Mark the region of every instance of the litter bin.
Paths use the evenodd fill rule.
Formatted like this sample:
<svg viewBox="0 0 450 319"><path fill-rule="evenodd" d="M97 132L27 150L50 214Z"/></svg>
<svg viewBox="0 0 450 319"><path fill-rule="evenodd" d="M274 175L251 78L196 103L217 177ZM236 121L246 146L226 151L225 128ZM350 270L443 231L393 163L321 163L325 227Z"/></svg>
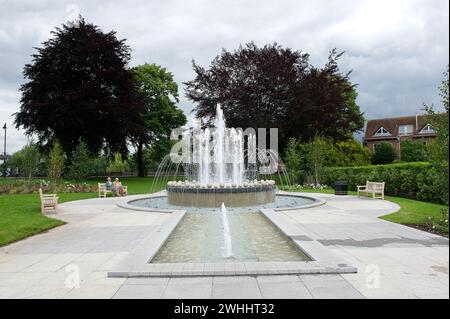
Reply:
<svg viewBox="0 0 450 319"><path fill-rule="evenodd" d="M348 185L347 181L337 181L334 183L335 195L347 195L348 193Z"/></svg>

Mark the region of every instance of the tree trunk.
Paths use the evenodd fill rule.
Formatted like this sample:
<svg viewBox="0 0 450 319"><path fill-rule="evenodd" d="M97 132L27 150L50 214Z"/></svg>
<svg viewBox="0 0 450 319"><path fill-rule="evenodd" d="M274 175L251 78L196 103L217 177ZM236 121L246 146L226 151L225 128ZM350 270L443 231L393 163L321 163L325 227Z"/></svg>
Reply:
<svg viewBox="0 0 450 319"><path fill-rule="evenodd" d="M140 140L137 147L137 157L138 175L140 177L145 177L146 175L146 171L143 158L143 147L144 145Z"/></svg>

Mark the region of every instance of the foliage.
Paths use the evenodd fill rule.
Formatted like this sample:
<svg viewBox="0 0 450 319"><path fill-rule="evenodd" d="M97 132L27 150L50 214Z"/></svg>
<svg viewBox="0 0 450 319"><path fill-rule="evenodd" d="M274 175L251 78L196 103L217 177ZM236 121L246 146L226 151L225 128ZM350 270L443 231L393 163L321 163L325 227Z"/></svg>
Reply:
<svg viewBox="0 0 450 319"><path fill-rule="evenodd" d="M99 156L93 160L93 169L94 173L99 174L103 174L107 172L107 168L109 165L109 159L105 156Z"/></svg>
<svg viewBox="0 0 450 319"><path fill-rule="evenodd" d="M393 146L390 143L386 142L382 142L376 145L376 149L373 153L372 158L372 164L376 165L385 164L389 164L393 162L396 158L397 156Z"/></svg>
<svg viewBox="0 0 450 319"><path fill-rule="evenodd" d="M278 128L280 149L282 154L290 136L304 141L312 140L317 135L343 140L351 138L353 132L360 130L364 124L364 119L356 103L356 87L350 83L349 73L344 74L340 72L337 62L342 54L333 49L330 53L328 63L322 68L313 67L309 62L308 54L275 44L258 47L255 43L251 42L233 52L224 50L212 62L208 70L193 62L193 68L196 75L194 80L185 82L187 98L196 103L195 113L198 118L208 118L209 125L215 115L216 105L220 103L224 111L227 123L230 127Z"/></svg>
<svg viewBox="0 0 450 319"><path fill-rule="evenodd" d="M137 148L136 159L138 171L138 176L142 176L146 175L147 169L145 165L143 150L145 145L152 145L160 143L166 143L170 136L172 130L185 124L186 118L182 110L176 107L176 103L179 101L178 96L178 84L173 80L173 75L164 68L158 65L145 63L132 69L135 82L139 90L145 101L145 109L141 115L144 126L132 139Z"/></svg>
<svg viewBox="0 0 450 319"><path fill-rule="evenodd" d="M441 215L439 218L433 217L430 216L426 224L428 231L432 232L443 233L447 233L448 235L449 229L449 210L450 209L446 208L445 209L441 209Z"/></svg>
<svg viewBox="0 0 450 319"><path fill-rule="evenodd" d="M433 127L437 133L437 138L431 143L429 148L430 150L432 164L435 168L435 170L440 172L438 180L438 183L446 193L446 203L448 203L449 181L449 71L447 65L447 70L444 74L445 78L439 88L439 93L444 108L444 112L438 113L434 110L433 106L425 107L429 115L429 119Z"/></svg>
<svg viewBox="0 0 450 319"><path fill-rule="evenodd" d="M400 146L401 154L400 158L402 162L416 162L427 161L428 157L427 146L420 140L415 140L409 139L401 142Z"/></svg>
<svg viewBox="0 0 450 319"><path fill-rule="evenodd" d="M302 156L298 153L299 146L299 142L294 138L289 138L285 151L284 160L285 166L286 164L288 174L290 175L290 179L294 181L299 181L299 180L303 181L305 179L301 172L301 167L303 166L301 162Z"/></svg>
<svg viewBox="0 0 450 319"><path fill-rule="evenodd" d="M366 181L381 182L385 182L385 192L389 195L435 203L446 203L446 198L448 195L445 190L439 182L441 172L434 166L429 163L417 162L419 163L405 163L382 165L375 165L356 167L340 167L326 168L324 171L323 182L329 185L333 185L335 181L343 180L347 181L350 189L355 190L357 185L365 185Z"/></svg>
<svg viewBox="0 0 450 319"><path fill-rule="evenodd" d="M69 167L69 172L68 176L72 179L78 181L86 180L92 174L93 170L93 162L90 156L89 151L87 145L84 141L80 141L78 145L72 153L71 158L71 163Z"/></svg>
<svg viewBox="0 0 450 319"><path fill-rule="evenodd" d="M326 167L353 166L366 165L370 164L371 154L369 149L363 146L357 141L353 139L335 143L329 139L321 138L316 140L316 143L320 143L321 147L322 161L321 166ZM297 139L291 138L288 143L285 153L284 160L291 178L295 182L300 183L309 182L320 183L321 178L320 174L314 178L309 178L312 174L313 170L312 155L315 146L310 143L300 143Z"/></svg>
<svg viewBox="0 0 450 319"><path fill-rule="evenodd" d="M348 139L350 140L340 141L329 146L333 153L329 158L326 166L362 166L370 164L371 160L372 154L370 150L355 139Z"/></svg>
<svg viewBox="0 0 450 319"><path fill-rule="evenodd" d="M122 160L122 157L120 153L115 153L114 155L114 159L107 168L106 171L109 173L123 173L129 170L129 166L126 160Z"/></svg>
<svg viewBox="0 0 450 319"><path fill-rule="evenodd" d="M38 174L39 165L41 156L38 149L37 145L32 142L30 142L20 150L11 155L11 157L6 164L13 169L18 168L21 175L30 178Z"/></svg>
<svg viewBox="0 0 450 319"><path fill-rule="evenodd" d="M54 181L58 181L61 177L64 167L65 157L60 144L58 143L60 142L55 141L51 150L49 154L48 161L48 176L50 180Z"/></svg>
<svg viewBox="0 0 450 319"><path fill-rule="evenodd" d="M74 183L66 181L65 182L59 181L56 182L52 181L48 181L41 179L28 179L26 180L21 179L17 180L11 180L6 183L0 183L0 195L5 194L26 194L37 193L40 187L44 192L48 192L57 193L61 192L68 193L77 193L92 192L96 190L96 185L92 185L85 182Z"/></svg>
<svg viewBox="0 0 450 319"><path fill-rule="evenodd" d="M24 127L27 135L37 136L39 145L49 148L56 139L60 142L65 153L70 155L75 148L80 138L84 140L91 151L97 151L106 144L111 150L127 153L126 138L141 127L139 114L142 113L142 104L131 74L127 68L130 57L130 50L123 40L117 40L115 32L104 33L96 26L87 22L81 17L77 23L66 24L52 32L52 37L43 44L32 57L32 62L24 67L23 74L27 82L21 86L22 97L20 111L14 115L16 128Z"/></svg>
<svg viewBox="0 0 450 319"><path fill-rule="evenodd" d="M320 137L315 137L313 141L308 145L308 154L307 159L311 166L311 174L313 175L314 181L316 185L320 184L320 178L322 174L322 170L324 163L324 157L327 145L327 141Z"/></svg>

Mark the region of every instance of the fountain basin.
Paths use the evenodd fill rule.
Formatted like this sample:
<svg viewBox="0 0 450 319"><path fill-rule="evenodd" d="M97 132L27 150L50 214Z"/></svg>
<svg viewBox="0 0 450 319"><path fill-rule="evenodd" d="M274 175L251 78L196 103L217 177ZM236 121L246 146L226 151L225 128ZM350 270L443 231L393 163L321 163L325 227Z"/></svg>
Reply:
<svg viewBox="0 0 450 319"><path fill-rule="evenodd" d="M169 204L167 197L164 193L159 195L147 196L131 200L124 199L116 203L118 206L123 208L140 211L172 213L172 211L187 210L190 212L200 212L209 213L220 212L220 208L221 204L215 207L182 206ZM233 206L227 206L227 210L230 212L256 212L262 209L286 210L297 209L304 209L322 205L326 202L318 198L308 197L297 194L287 193L280 193L275 196L275 201L263 205L241 206L231 207Z"/></svg>
<svg viewBox="0 0 450 319"><path fill-rule="evenodd" d="M275 201L276 191L276 187L273 185L260 185L253 187L216 187L198 188L174 186L170 186L166 187L168 203L172 205L190 207L220 207L223 202L228 207L256 206L270 203Z"/></svg>

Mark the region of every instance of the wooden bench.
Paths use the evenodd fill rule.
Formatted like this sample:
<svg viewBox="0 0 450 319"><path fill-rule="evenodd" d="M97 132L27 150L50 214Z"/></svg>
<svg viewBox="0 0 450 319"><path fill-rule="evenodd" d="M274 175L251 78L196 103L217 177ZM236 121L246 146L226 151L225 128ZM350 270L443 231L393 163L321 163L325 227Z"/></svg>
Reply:
<svg viewBox="0 0 450 319"><path fill-rule="evenodd" d="M106 187L106 183L98 183L98 188L99 198L105 198L107 197L107 193L112 193L112 189L107 189Z"/></svg>
<svg viewBox="0 0 450 319"><path fill-rule="evenodd" d="M106 187L106 183L98 183L98 186L99 198L105 198L107 197L107 193L113 193L112 186L111 189L107 189ZM124 196L128 195L127 194L127 186L120 186L122 187ZM115 193L114 195L116 195Z"/></svg>
<svg viewBox="0 0 450 319"><path fill-rule="evenodd" d="M58 198L56 194L43 194L42 190L43 189L39 188L39 192L41 204L41 212L44 213L46 208L53 208L54 211L56 211L58 206Z"/></svg>
<svg viewBox="0 0 450 319"><path fill-rule="evenodd" d="M357 193L358 197L360 197L360 193L372 194L373 199L378 198L382 198L380 199L384 200L384 194L385 182L371 182L367 181L365 185L357 186ZM382 197L377 197L378 193Z"/></svg>

